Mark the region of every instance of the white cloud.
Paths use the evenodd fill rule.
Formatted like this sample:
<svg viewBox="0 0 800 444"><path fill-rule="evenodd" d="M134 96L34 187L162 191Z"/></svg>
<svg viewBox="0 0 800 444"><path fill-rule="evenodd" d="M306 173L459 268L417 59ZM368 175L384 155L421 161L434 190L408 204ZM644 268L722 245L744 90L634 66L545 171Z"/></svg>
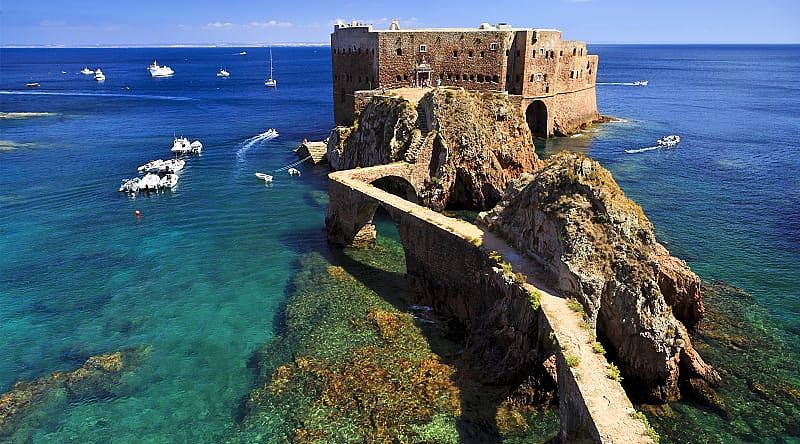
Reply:
<svg viewBox="0 0 800 444"><path fill-rule="evenodd" d="M246 29L284 28L293 26L292 22L279 22L275 20L261 21L255 21L244 24L240 24L229 22L216 22L207 24L203 29L214 30Z"/></svg>

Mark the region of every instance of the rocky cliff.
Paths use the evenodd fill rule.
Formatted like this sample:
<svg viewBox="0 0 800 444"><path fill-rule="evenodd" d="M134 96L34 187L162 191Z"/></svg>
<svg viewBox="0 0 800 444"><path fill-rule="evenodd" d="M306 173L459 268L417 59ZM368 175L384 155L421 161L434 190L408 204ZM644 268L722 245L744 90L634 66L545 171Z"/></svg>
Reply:
<svg viewBox="0 0 800 444"><path fill-rule="evenodd" d="M540 163L534 151L531 135L523 117L505 95L450 89L436 89L425 95L416 103L400 97L373 97L358 117L354 127L339 127L333 130L328 147L328 157L332 168L338 170L404 161L415 165L415 184L420 202L429 207L440 210L448 207L478 209L489 208L498 202L509 182L524 172L533 171Z"/></svg>
<svg viewBox="0 0 800 444"><path fill-rule="evenodd" d="M519 249L542 264L552 276L558 289L578 300L584 308L587 322L607 344L611 357L617 361L630 388L642 395L659 400L679 399L683 388L707 398L714 398L712 387L721 382L718 373L704 361L693 348L685 325L693 328L704 312L699 290L699 278L681 261L671 256L656 240L653 227L639 206L625 196L608 171L586 156L564 153L552 157L543 168L518 180L507 192L502 203L489 212L480 214L480 221L515 245Z"/></svg>

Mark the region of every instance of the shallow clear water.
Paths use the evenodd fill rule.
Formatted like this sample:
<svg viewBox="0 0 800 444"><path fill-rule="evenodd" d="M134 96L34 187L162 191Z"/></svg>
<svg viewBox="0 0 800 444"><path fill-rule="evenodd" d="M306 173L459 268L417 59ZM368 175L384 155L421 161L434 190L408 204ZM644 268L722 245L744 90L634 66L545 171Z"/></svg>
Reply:
<svg viewBox="0 0 800 444"><path fill-rule="evenodd" d="M33 442L164 442L215 442L232 423L239 400L248 393L254 373L245 364L254 351L271 337L300 253L324 247L325 169L303 166L300 179L277 173L272 187L255 180L253 172L274 170L296 160L291 150L301 138L324 138L331 125L330 60L327 49L275 48L276 91L263 88L268 62L266 49L249 49L246 57L237 56L239 49L114 49L0 50L0 112L49 112L55 115L0 120L0 320L0 391L18 381L78 367L87 356L133 346L149 346L146 358L125 377L126 395L109 401L73 404L50 416L34 431ZM746 289L777 320L794 351L800 331L800 224L800 154L796 140L800 123L800 88L793 81L800 72L800 48L793 46L593 46L601 59L599 82L651 81L648 87L598 86L600 112L625 119L579 137L548 142L541 150L584 150L610 168L624 190L645 209L663 240L705 278L723 279ZM175 192L129 199L116 191L121 179L135 175L137 165L168 155L173 133L203 140L204 155L191 158ZM676 133L684 140L676 149L627 154L623 150L651 146L659 136ZM145 69L154 57L176 69L173 79L151 79ZM102 67L108 78L102 85L77 72L85 65ZM274 126L281 137L247 146L242 142ZM232 73L228 80L214 77L222 65ZM30 80L42 83L36 92L23 87Z"/></svg>

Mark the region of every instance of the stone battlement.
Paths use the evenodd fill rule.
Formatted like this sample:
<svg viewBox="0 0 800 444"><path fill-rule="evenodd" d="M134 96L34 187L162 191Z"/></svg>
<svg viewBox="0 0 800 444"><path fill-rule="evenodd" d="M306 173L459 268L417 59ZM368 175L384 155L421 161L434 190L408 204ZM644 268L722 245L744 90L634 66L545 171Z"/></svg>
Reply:
<svg viewBox="0 0 800 444"><path fill-rule="evenodd" d="M403 30L394 20L389 30L374 30L371 25L356 22L336 25L331 40L335 124L342 126L352 125L355 113L355 96L357 91L426 86L448 86L480 91L504 91L515 96L534 136L547 137L556 134L569 134L598 118L594 88L599 57L589 54L585 42L562 40L562 32L554 29L516 28L506 24L490 25L485 23L476 28L426 29Z"/></svg>

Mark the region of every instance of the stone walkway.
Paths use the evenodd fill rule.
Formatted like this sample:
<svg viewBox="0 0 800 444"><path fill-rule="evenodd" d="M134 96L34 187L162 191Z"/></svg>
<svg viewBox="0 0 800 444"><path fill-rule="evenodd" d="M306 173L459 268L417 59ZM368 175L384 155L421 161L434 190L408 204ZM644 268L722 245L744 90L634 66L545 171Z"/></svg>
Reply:
<svg viewBox="0 0 800 444"><path fill-rule="evenodd" d="M562 421L580 422L581 418L565 418L564 415L581 415L580 411L589 416L588 420L596 429L592 434L602 443L650 443L654 442L646 435L643 423L632 417L633 407L620 383L608 378L607 362L604 356L593 352L594 338L589 330L582 327L582 317L567 306L566 301L533 276L542 275L541 266L487 230L462 220L448 217L384 191L360 180L365 176L377 176L383 168L387 173L397 168L390 165L336 172L329 175L330 180L337 181L374 199L460 237L471 244L474 239L482 239L481 249L487 253L493 250L499 252L515 271L528 275L527 288L541 293L541 307L559 344L561 351L558 361L559 387L561 392L566 385L576 385L578 395L561 400L572 404L565 414L564 404L561 408ZM577 358L579 363L572 367L566 365L566 356Z"/></svg>

